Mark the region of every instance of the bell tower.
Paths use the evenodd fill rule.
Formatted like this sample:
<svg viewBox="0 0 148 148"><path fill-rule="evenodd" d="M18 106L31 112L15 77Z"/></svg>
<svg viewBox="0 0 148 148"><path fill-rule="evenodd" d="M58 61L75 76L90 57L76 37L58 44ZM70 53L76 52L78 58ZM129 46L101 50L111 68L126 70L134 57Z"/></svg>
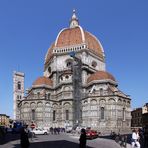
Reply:
<svg viewBox="0 0 148 148"><path fill-rule="evenodd" d="M24 73L20 72L18 72L14 71L13 76L13 112L14 120L19 120L20 118L20 111L18 107L19 103L23 98L24 96L24 77L25 77Z"/></svg>

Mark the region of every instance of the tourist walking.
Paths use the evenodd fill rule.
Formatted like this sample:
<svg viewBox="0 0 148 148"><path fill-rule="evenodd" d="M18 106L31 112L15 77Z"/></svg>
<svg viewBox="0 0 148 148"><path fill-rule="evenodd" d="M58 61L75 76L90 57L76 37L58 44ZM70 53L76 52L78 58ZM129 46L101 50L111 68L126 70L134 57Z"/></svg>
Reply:
<svg viewBox="0 0 148 148"><path fill-rule="evenodd" d="M86 148L86 132L84 128L81 129L81 134L79 140L80 141L79 148Z"/></svg>
<svg viewBox="0 0 148 148"><path fill-rule="evenodd" d="M23 127L21 131L20 141L21 147L22 148L29 148L30 142L29 144L28 133L27 128L25 128Z"/></svg>
<svg viewBox="0 0 148 148"><path fill-rule="evenodd" d="M131 143L132 141L131 145L132 143L132 148L140 148L139 137L140 139L139 134L139 133L138 129L134 129L132 135Z"/></svg>

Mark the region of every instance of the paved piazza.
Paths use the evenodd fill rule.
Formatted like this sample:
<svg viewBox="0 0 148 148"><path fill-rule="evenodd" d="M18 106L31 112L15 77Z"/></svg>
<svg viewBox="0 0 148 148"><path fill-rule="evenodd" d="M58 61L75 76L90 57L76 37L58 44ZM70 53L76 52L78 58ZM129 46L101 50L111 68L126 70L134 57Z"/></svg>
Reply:
<svg viewBox="0 0 148 148"><path fill-rule="evenodd" d="M61 134L59 135L37 135L32 141L30 138L30 148L78 148L79 146L79 136L68 134ZM115 141L107 139L99 138L91 140L87 140L87 148L121 148ZM0 145L0 148L20 148L20 142L19 138L17 141L14 135L10 135L9 138L13 137L15 139L10 140L10 141L3 145ZM19 137L18 135L17 137Z"/></svg>

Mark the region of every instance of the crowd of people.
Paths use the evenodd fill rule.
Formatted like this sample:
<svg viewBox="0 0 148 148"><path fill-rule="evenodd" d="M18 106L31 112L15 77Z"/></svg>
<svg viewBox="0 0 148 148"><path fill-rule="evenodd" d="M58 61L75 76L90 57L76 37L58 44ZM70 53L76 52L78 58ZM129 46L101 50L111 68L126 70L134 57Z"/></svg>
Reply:
<svg viewBox="0 0 148 148"><path fill-rule="evenodd" d="M54 128L52 127L51 126L49 130L51 134L57 134L64 133L65 132L65 128L55 127Z"/></svg>

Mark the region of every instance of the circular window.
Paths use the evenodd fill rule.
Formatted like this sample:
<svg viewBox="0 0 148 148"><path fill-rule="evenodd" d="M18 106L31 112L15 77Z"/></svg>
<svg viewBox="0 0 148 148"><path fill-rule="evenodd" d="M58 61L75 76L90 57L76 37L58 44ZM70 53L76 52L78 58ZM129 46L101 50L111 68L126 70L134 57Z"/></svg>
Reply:
<svg viewBox="0 0 148 148"><path fill-rule="evenodd" d="M69 79L69 76L67 75L64 77L67 79Z"/></svg>
<svg viewBox="0 0 148 148"><path fill-rule="evenodd" d="M70 61L68 62L67 63L67 67L71 67L72 63Z"/></svg>
<svg viewBox="0 0 148 148"><path fill-rule="evenodd" d="M91 65L93 66L91 67L96 67L97 65L97 64L94 60Z"/></svg>

